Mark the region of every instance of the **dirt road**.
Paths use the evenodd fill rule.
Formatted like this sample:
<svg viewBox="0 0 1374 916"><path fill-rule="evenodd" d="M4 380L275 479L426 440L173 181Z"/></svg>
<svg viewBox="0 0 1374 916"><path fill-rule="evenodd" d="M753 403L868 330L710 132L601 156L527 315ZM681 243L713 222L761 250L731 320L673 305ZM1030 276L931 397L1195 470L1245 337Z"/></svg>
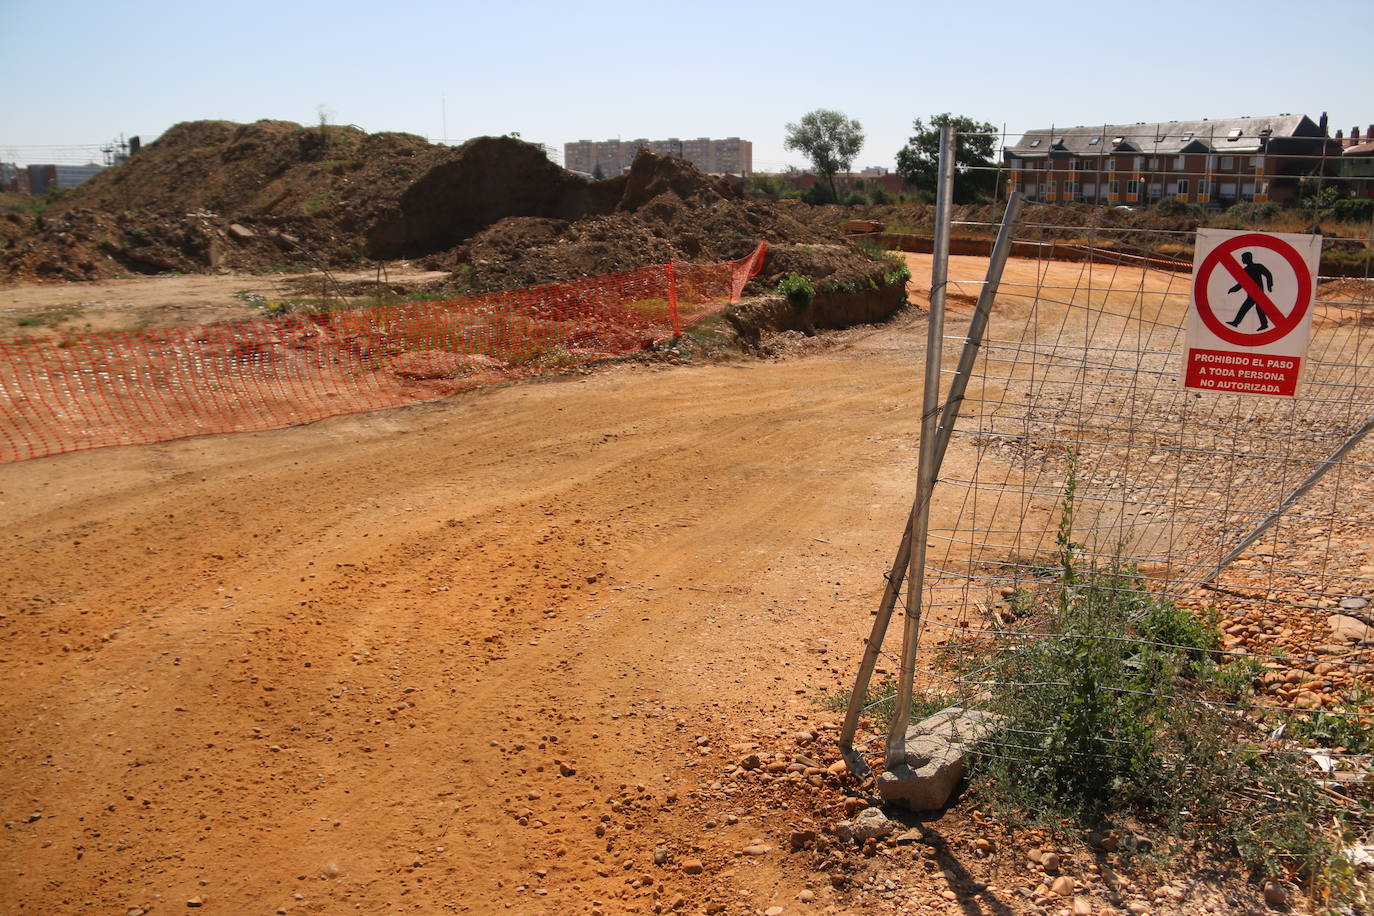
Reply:
<svg viewBox="0 0 1374 916"><path fill-rule="evenodd" d="M812 696L850 683L911 494L924 320L914 312L886 326L831 336L788 359L660 368L626 367L276 431L80 453L0 466L0 533L7 557L0 578L0 798L4 822L0 910L13 913L178 912L189 906L217 913L476 912L823 912L839 892L786 853L790 831L808 828L807 805L840 793L824 778L783 782L786 800L771 808L724 774L751 751L800 747L823 766L837 760L829 713ZM955 277L981 274L977 259L955 259ZM1011 277L1028 280L1037 267L1022 263Z"/></svg>
<svg viewBox="0 0 1374 916"><path fill-rule="evenodd" d="M728 745L826 718L802 693L847 680L906 503L913 442L914 325L853 335L849 346L798 360L603 373L269 433L73 455L0 467L0 533L6 545L3 700L4 879L0 907L9 912L122 912L131 907L181 908L197 897L213 912L474 911L569 912L614 899L628 876L653 870L651 851L605 802L629 793L680 827L678 856L711 857L690 794L716 778ZM737 875L738 888L792 899L763 856ZM743 823L715 833L732 854L770 825ZM652 895L686 892L706 880L685 875L653 884Z"/></svg>

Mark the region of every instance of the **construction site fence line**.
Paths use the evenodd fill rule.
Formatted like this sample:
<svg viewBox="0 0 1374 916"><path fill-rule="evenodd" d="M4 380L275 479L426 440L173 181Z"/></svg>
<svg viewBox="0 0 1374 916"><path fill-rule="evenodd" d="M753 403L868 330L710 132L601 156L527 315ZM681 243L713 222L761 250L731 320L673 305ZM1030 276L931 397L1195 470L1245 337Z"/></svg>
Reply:
<svg viewBox="0 0 1374 916"><path fill-rule="evenodd" d="M740 260L706 264L673 262L567 282L440 300L189 327L70 334L57 338L0 338L0 463L108 446L146 444L193 436L274 429L346 414L419 402L498 383L550 374L632 353L675 336L740 300L745 283L761 269L768 248L764 241Z"/></svg>

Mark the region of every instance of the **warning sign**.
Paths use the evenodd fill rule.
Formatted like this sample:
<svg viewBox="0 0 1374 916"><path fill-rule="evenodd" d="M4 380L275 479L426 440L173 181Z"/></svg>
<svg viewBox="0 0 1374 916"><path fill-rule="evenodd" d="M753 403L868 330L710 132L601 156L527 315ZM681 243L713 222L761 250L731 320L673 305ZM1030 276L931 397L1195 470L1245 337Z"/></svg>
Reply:
<svg viewBox="0 0 1374 916"><path fill-rule="evenodd" d="M1187 336L1187 355L1183 386L1201 390L1291 396L1297 391L1310 336L1313 296L1321 245L1321 236L1202 229L1197 234Z"/></svg>

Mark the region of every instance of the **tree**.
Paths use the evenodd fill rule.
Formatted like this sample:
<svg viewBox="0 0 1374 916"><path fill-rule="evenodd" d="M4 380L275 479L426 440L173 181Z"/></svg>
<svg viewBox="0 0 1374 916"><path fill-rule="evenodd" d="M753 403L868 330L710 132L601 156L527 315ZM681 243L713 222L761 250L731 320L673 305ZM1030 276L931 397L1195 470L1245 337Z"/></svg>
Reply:
<svg viewBox="0 0 1374 916"><path fill-rule="evenodd" d="M947 112L931 117L929 127L918 117L913 123L915 134L897 154L897 172L907 182L928 193L934 193L937 185L940 128L948 126L956 131L955 166L956 178L953 200L958 203L966 203L992 196L996 187L996 174L987 168L994 165L992 158L996 143L997 128L989 123L979 123L966 116L955 116Z"/></svg>
<svg viewBox="0 0 1374 916"><path fill-rule="evenodd" d="M864 139L861 124L856 120L847 119L841 112L818 108L804 115L799 122L786 124L785 147L790 150L800 150L808 157L819 176L828 182L833 199L838 199L834 178L837 171L847 171L863 145Z"/></svg>

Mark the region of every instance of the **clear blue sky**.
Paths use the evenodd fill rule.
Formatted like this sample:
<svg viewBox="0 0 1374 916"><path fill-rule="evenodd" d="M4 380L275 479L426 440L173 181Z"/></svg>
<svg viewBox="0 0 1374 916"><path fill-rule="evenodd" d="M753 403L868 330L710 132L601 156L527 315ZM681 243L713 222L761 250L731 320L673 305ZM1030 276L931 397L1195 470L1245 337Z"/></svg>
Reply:
<svg viewBox="0 0 1374 916"><path fill-rule="evenodd" d="M1017 131L1044 126L1293 113L1330 113L1332 129L1374 123L1374 8L1369 0L1333 0L1308 8L1267 0L1170 0L1131 8L1108 2L901 2L764 4L601 0L597 3L492 2L386 3L236 0L230 3L49 0L4 0L0 25L0 161L35 161L36 147L100 145L123 133L151 140L178 121L282 119L317 124L322 105L331 122L453 140L518 131L524 138L556 147L576 139L740 136L753 141L756 171L806 164L799 154L784 150L785 125L813 108L834 108L862 122L867 141L854 166L891 165L915 118L950 110Z"/></svg>

